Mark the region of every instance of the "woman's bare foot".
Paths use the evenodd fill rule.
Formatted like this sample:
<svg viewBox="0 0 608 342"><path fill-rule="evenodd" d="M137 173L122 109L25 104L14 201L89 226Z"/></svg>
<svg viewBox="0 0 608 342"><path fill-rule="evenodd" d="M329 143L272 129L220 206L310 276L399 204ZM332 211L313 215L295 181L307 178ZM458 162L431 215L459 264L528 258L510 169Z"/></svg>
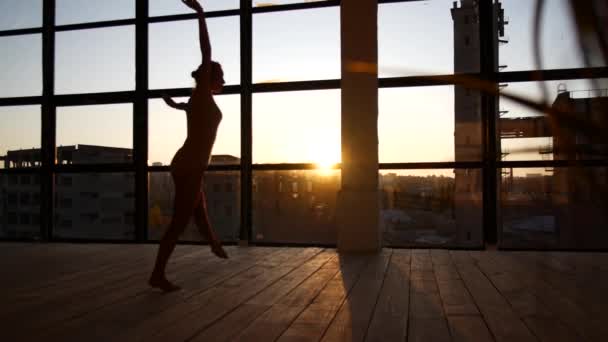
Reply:
<svg viewBox="0 0 608 342"><path fill-rule="evenodd" d="M151 276L151 277L148 282L150 286L154 288L158 288L164 292L171 292L176 291L180 289L180 287L170 282L164 277Z"/></svg>
<svg viewBox="0 0 608 342"><path fill-rule="evenodd" d="M212 251L217 257L225 259L228 259L228 255L227 254L223 248L221 244L222 243L217 242L211 244L211 249Z"/></svg>

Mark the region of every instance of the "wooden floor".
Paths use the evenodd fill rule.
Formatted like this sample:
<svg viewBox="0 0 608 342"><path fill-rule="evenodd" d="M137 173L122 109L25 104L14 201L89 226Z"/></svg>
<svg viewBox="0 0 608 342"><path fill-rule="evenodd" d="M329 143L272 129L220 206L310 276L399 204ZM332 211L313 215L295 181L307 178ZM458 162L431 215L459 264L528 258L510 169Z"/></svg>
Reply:
<svg viewBox="0 0 608 342"><path fill-rule="evenodd" d="M415 250L386 249L380 254L367 256L339 255L333 249L297 248L227 247L230 260L220 260L211 255L206 246L178 246L169 266L169 277L184 288L178 292L163 294L147 287L146 282L156 250L153 245L29 244L1 243L0 248L2 275L0 298L0 340L7 341L266 341L608 341L608 254L576 253Z"/></svg>

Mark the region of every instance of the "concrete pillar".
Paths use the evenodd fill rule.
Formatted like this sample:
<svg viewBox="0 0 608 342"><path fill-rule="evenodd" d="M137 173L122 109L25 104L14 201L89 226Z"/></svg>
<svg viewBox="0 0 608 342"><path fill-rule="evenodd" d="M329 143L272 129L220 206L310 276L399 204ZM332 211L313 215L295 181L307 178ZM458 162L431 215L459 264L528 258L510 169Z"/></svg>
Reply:
<svg viewBox="0 0 608 342"><path fill-rule="evenodd" d="M341 55L342 67L341 92L341 110L342 186L338 196L337 210L338 248L339 252L375 252L381 248L381 236L379 226L378 180L378 106L377 49L377 0L341 0Z"/></svg>

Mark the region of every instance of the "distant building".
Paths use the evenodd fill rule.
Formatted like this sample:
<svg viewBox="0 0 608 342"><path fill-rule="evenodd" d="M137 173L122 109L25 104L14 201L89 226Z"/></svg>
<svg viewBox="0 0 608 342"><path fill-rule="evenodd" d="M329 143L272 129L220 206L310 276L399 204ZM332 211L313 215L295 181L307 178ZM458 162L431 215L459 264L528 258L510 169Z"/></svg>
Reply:
<svg viewBox="0 0 608 342"><path fill-rule="evenodd" d="M524 177L514 177L512 172L503 177L503 207L510 209L505 215L511 235L511 242L520 245L531 244L538 246L573 248L588 248L601 247L598 241L608 238L608 233L605 228L608 224L608 214L604 208L608 206L608 175L605 167L560 167L545 169L546 174L528 174ZM500 133L502 139L518 138L550 138L552 142L548 148L539 148L538 154L548 155L555 160L583 160L606 159L608 155L608 148L602 135L591 133L589 128L606 126L605 108L608 108L608 90L578 91L571 92L561 88L552 106L570 114L560 118L545 116L500 119ZM551 218L545 229L540 229L540 220ZM515 232L511 231L514 226L520 229ZM534 226L525 222L535 222Z"/></svg>
<svg viewBox="0 0 608 342"><path fill-rule="evenodd" d="M40 235L40 204L41 200L40 195L40 174L0 174L0 236L12 238L34 238Z"/></svg>
<svg viewBox="0 0 608 342"><path fill-rule="evenodd" d="M553 188L552 199L556 214L556 230L560 246L574 246L578 248L602 248L602 241L608 241L608 210L608 170L604 167L563 167L553 169ZM553 107L562 109L572 114L559 125L553 125L553 155L555 160L606 160L608 156L608 148L605 137L589 131L594 127L607 127L608 119L605 115L608 107L608 90L604 90L589 92L561 92L554 101ZM573 122L566 122L567 119L577 119ZM574 97L575 93L584 97ZM579 128L576 122L583 123Z"/></svg>
<svg viewBox="0 0 608 342"><path fill-rule="evenodd" d="M478 246L483 243L482 230L482 188L483 181L481 169L455 169L455 190L454 200L457 237L454 242L461 246ZM454 102L455 123L454 140L456 162L477 161L482 161L483 141L481 106L481 96L480 92L465 86L455 85L454 90L455 95ZM479 72L481 67L480 56L480 34L478 8L478 0L461 0L459 5L456 1L451 11L454 27L454 74ZM493 3L495 24L494 41L495 54L498 55L498 46L501 41L500 37L504 36L504 28L507 23L504 18L504 14L500 0ZM494 112L498 119L498 106ZM497 72L499 67L497 63L494 68Z"/></svg>
<svg viewBox="0 0 608 342"><path fill-rule="evenodd" d="M257 241L294 243L310 243L335 244L337 237L335 218L336 197L340 187L340 177L338 171L300 170L302 171L260 171L254 173L253 184L253 203L252 207L253 223L253 239Z"/></svg>
<svg viewBox="0 0 608 342"><path fill-rule="evenodd" d="M55 185L54 204L55 208L54 231L55 236L64 238L103 239L131 239L134 235L134 173L63 173L55 176ZM10 175L2 175L2 202L0 206L0 230L2 235L13 237L33 237L39 235L40 227L40 175ZM132 159L132 149L85 145L61 146L57 148L57 163L65 164L116 163L127 162ZM40 149L9 151L3 159L8 168L40 165Z"/></svg>

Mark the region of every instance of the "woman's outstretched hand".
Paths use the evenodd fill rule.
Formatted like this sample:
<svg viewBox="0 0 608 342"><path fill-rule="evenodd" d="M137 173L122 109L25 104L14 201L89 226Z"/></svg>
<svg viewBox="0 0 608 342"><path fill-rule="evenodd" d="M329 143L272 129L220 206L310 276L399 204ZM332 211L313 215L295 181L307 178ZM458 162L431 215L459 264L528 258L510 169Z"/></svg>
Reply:
<svg viewBox="0 0 608 342"><path fill-rule="evenodd" d="M182 1L185 5L198 12L203 10L201 5L200 4L197 0L182 0Z"/></svg>

